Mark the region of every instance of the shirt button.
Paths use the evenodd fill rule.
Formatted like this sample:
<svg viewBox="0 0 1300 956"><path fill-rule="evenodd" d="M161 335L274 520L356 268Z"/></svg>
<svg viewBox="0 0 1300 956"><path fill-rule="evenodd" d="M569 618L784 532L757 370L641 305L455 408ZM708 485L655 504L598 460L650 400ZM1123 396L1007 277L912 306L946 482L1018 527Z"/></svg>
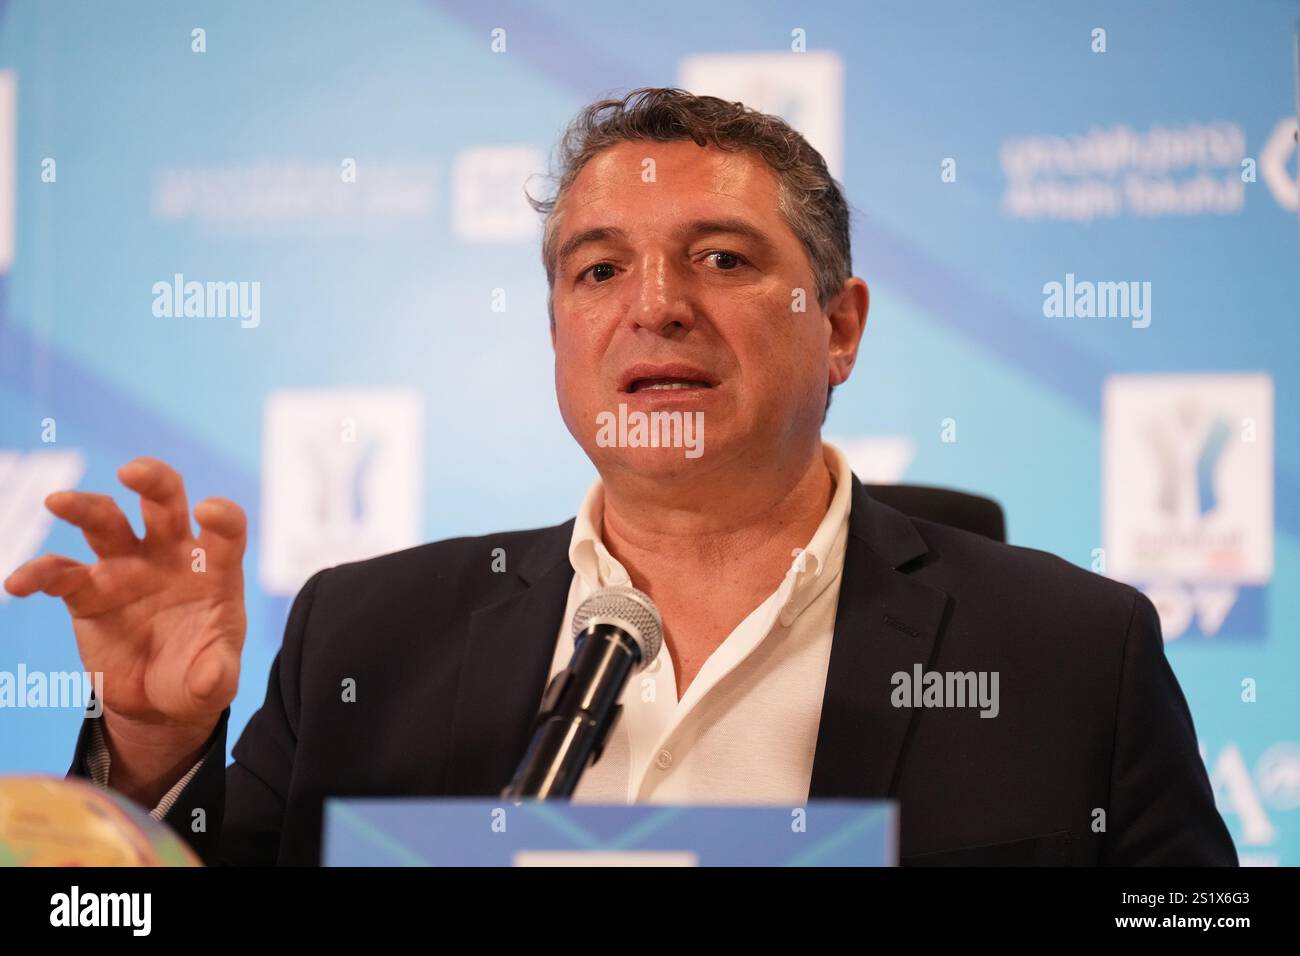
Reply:
<svg viewBox="0 0 1300 956"><path fill-rule="evenodd" d="M673 758L671 753L667 750L661 750L656 757L656 764L660 769L667 770L672 764Z"/></svg>

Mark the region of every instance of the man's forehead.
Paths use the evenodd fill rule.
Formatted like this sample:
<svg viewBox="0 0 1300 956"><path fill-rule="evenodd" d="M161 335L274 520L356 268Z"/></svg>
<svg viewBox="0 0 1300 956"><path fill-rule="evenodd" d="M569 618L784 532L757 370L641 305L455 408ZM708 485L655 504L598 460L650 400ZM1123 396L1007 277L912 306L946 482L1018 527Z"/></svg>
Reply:
<svg viewBox="0 0 1300 956"><path fill-rule="evenodd" d="M664 143L649 141L625 141L600 152L585 165L555 212L551 231L557 250L571 247L579 236L607 227L631 231L645 225L681 233L691 223L724 217L746 220L756 231L771 234L780 232L779 181L761 157L748 151L729 151L688 141Z"/></svg>
<svg viewBox="0 0 1300 956"><path fill-rule="evenodd" d="M775 204L778 183L774 174L757 153L744 150L724 150L711 146L702 147L691 141L660 142L650 141L627 141L605 149L588 161L572 184L569 193L573 209L595 203L606 203L620 196L654 203L696 195L750 202L766 199Z"/></svg>

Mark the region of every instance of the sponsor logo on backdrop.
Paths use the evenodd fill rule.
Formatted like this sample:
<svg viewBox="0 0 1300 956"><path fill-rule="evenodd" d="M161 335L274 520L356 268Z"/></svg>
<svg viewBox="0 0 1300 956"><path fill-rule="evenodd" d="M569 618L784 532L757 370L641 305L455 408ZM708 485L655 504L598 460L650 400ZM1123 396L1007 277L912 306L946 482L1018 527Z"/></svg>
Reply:
<svg viewBox="0 0 1300 956"><path fill-rule="evenodd" d="M541 230L540 219L528 203L525 188L528 178L544 171L546 164L545 156L532 146L474 147L459 151L455 157L452 173L452 232L459 240L473 242L515 242L537 239Z"/></svg>
<svg viewBox="0 0 1300 956"><path fill-rule="evenodd" d="M420 540L423 485L423 407L419 392L402 389L277 390L267 397L264 413L262 515L260 578L266 592L291 595L319 568L413 546Z"/></svg>
<svg viewBox="0 0 1300 956"><path fill-rule="evenodd" d="M843 61L837 53L821 50L793 55L782 52L705 54L686 57L679 65L678 86L698 95L710 95L744 103L748 107L779 116L806 138L812 147L822 154L832 175L838 179L843 175L844 105L845 73Z"/></svg>
<svg viewBox="0 0 1300 956"><path fill-rule="evenodd" d="M869 484L888 484L901 482L915 455L916 448L914 440L906 436L867 436L845 437L827 435L825 440L841 450L853 471L862 482Z"/></svg>
<svg viewBox="0 0 1300 956"><path fill-rule="evenodd" d="M1263 753L1257 762L1256 775L1262 799L1266 804L1279 811L1292 811L1300 808L1300 744L1289 742L1276 744Z"/></svg>
<svg viewBox="0 0 1300 956"><path fill-rule="evenodd" d="M305 163L283 160L231 166L159 168L154 177L150 211L156 220L193 223L221 236L253 236L388 235L402 226L425 226L437 205L436 170L428 165L368 162L343 157L338 163Z"/></svg>
<svg viewBox="0 0 1300 956"><path fill-rule="evenodd" d="M1107 574L1141 587L1158 607L1166 641L1178 638L1195 625L1204 637L1227 632L1225 625L1235 608L1241 612L1233 631L1258 636L1264 630L1262 592L1273 573L1273 382L1267 374L1204 374L1113 375L1103 388L1103 527Z"/></svg>
<svg viewBox="0 0 1300 956"><path fill-rule="evenodd" d="M15 238L16 154L16 114L17 106L15 73L5 70L0 72L0 274L6 274L13 260Z"/></svg>
<svg viewBox="0 0 1300 956"><path fill-rule="evenodd" d="M37 555L55 520L43 505L44 498L54 491L74 489L84 474L86 466L82 452L69 450L32 452L0 451L0 579L5 578L19 566ZM0 604L9 601L10 595L0 587Z"/></svg>
<svg viewBox="0 0 1300 956"><path fill-rule="evenodd" d="M1300 807L1300 743L1280 740L1259 754L1252 771L1240 746L1234 742L1225 743L1206 764L1218 807L1234 833L1242 865L1276 866L1280 863L1277 846L1283 836L1279 823L1294 824L1294 817L1287 816Z"/></svg>
<svg viewBox="0 0 1300 956"><path fill-rule="evenodd" d="M1294 211L1300 209L1300 176L1288 169L1289 165L1300 165L1294 162L1297 152L1297 118L1284 116L1277 124L1260 152L1259 161L1259 174L1274 198L1283 209Z"/></svg>
<svg viewBox="0 0 1300 956"><path fill-rule="evenodd" d="M1246 138L1240 126L1227 120L1172 127L1156 126L1143 130L1124 125L1090 129L1082 134L1018 136L1002 142L1000 158L1006 182L1002 203L1004 215L1011 219L1080 221L1127 216L1144 218L1201 215L1231 215L1243 210L1245 198L1242 164L1247 155Z"/></svg>

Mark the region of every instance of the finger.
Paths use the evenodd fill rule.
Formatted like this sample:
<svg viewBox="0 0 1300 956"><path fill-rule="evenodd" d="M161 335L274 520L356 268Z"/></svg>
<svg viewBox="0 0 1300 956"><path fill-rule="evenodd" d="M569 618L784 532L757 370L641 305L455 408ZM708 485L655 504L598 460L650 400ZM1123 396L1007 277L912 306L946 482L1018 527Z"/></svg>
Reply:
<svg viewBox="0 0 1300 956"><path fill-rule="evenodd" d="M69 607L75 612L79 611L83 603L84 591L91 579L91 567L84 565L68 567L59 571L51 581L44 586L44 593L50 596L67 600Z"/></svg>
<svg viewBox="0 0 1300 956"><path fill-rule="evenodd" d="M187 498L180 474L164 462L150 457L140 457L119 469L118 475L123 484L141 496L141 510L146 531L145 542L174 542L191 536Z"/></svg>
<svg viewBox="0 0 1300 956"><path fill-rule="evenodd" d="M128 553L140 545L126 517L109 495L74 491L58 491L46 497L45 502L47 509L57 516L81 529L88 543L98 556L105 557Z"/></svg>
<svg viewBox="0 0 1300 956"><path fill-rule="evenodd" d="M54 554L44 554L19 566L4 582L4 587L12 596L25 597L42 590L58 581L66 570L86 567L71 558Z"/></svg>
<svg viewBox="0 0 1300 956"><path fill-rule="evenodd" d="M45 583L42 589L49 596L62 599L74 618L101 612L106 606L106 595L94 583L91 566L74 562L55 571L50 580Z"/></svg>
<svg viewBox="0 0 1300 956"><path fill-rule="evenodd" d="M197 544L207 553L210 562L223 566L236 566L241 563L246 544L247 520L242 508L234 502L220 497L210 497L199 503L194 510L194 516L201 529Z"/></svg>

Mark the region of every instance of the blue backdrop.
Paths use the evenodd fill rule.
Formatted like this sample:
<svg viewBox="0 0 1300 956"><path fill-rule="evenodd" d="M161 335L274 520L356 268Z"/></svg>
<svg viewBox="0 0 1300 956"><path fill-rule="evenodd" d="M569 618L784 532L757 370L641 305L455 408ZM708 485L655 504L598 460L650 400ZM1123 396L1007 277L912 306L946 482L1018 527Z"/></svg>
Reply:
<svg viewBox="0 0 1300 956"><path fill-rule="evenodd" d="M229 495L249 511L249 632L231 742L260 702L293 591L315 567L441 537L558 522L571 515L594 471L564 429L555 406L537 218L523 201L566 120L590 99L644 85L680 85L782 114L824 151L855 209L854 266L874 291L867 335L854 378L837 392L827 428L865 478L951 485L996 496L1007 509L1010 539L1143 587L1159 604L1170 658L1188 696L1220 805L1246 862L1300 864L1300 475L1297 323L1296 2L1043 4L663 2L616 12L606 3L386 2L52 3L0 2L0 576L44 549L88 558L80 536L41 517L40 498L58 486L112 491L138 517L114 470L140 453L166 458L186 475L191 499ZM62 605L40 597L0 602L0 672L80 670ZM64 772L80 721L73 708L0 709L0 771ZM224 283L243 296L235 315L167 315L175 284Z"/></svg>

